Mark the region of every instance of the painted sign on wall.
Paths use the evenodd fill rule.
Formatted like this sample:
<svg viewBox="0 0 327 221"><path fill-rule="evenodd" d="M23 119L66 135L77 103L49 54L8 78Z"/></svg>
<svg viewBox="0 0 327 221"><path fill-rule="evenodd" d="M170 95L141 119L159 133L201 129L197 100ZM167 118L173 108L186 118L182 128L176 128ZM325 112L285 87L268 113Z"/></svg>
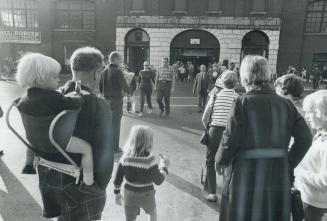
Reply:
<svg viewBox="0 0 327 221"><path fill-rule="evenodd" d="M41 42L41 32L39 31L24 30L18 29L0 29L0 42L11 43L21 43L40 44Z"/></svg>

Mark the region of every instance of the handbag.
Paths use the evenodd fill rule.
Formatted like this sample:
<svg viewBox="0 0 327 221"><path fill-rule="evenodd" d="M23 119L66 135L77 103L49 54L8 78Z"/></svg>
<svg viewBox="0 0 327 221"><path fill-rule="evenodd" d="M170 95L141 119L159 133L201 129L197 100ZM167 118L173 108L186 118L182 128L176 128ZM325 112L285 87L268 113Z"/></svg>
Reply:
<svg viewBox="0 0 327 221"><path fill-rule="evenodd" d="M209 120L206 127L204 132L200 139L200 143L204 145L208 145L209 143L209 129L212 118L213 110L216 98L216 94L214 94L213 102L211 112L209 118Z"/></svg>
<svg viewBox="0 0 327 221"><path fill-rule="evenodd" d="M304 218L304 212L303 205L301 197L301 195L300 191L293 187L292 186L290 194L291 206L291 210L293 221L302 221Z"/></svg>

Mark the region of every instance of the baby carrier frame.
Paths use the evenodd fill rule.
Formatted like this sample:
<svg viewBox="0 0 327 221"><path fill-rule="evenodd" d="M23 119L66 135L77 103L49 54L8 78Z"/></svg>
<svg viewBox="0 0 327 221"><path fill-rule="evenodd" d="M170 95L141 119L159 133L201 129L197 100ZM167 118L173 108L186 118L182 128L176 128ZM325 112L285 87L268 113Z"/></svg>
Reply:
<svg viewBox="0 0 327 221"><path fill-rule="evenodd" d="M17 108L18 103L20 99L16 99L9 107L6 113L6 122L8 127L18 138L22 142L30 149L35 153L34 162L35 167L41 165L76 178L76 185L79 181L81 170L74 160L64 150L73 134L78 114L81 109L75 110L65 110L61 112L53 118L53 116L45 117L35 117L22 112ZM32 135L34 131L27 131L33 129L33 126L29 126L28 123L29 121L40 122L40 124L44 124L42 121L46 121L44 127L49 127L49 139L51 143L54 148L50 148L48 152L47 149L49 147L42 147L41 149L34 147L26 140L14 129L9 120L11 111L15 106L22 118L26 134L26 137L32 137L38 135ZM52 154L58 154L58 151L70 164L55 162L47 159L43 156L48 156Z"/></svg>

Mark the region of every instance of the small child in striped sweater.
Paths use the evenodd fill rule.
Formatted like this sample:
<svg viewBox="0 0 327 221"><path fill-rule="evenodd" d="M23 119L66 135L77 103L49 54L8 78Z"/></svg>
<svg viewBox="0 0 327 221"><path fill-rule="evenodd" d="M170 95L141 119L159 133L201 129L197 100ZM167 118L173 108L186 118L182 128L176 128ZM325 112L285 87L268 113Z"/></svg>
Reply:
<svg viewBox="0 0 327 221"><path fill-rule="evenodd" d="M162 184L168 172L169 160L163 157L161 157L159 165L157 164L155 156L151 152L153 145L153 133L150 127L140 125L134 125L132 128L126 144L123 149L124 153L120 159L114 182L115 187L114 189L116 205L122 205L123 201L125 211L126 221L134 221L139 214L141 207L148 215L148 221L156 221L157 219L154 184L158 185ZM120 187L123 181L125 176L124 197L120 194Z"/></svg>

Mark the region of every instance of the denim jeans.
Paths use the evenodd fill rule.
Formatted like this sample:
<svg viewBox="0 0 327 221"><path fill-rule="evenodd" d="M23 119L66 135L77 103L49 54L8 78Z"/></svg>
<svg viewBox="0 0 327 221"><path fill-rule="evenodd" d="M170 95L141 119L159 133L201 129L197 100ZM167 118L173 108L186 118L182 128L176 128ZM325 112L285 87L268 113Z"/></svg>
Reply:
<svg viewBox="0 0 327 221"><path fill-rule="evenodd" d="M225 127L215 126L210 126L209 131L209 144L207 145L206 164L207 169L206 174L204 186L204 190L209 193L212 194L216 194L216 173L214 165L215 165L215 156L219 147Z"/></svg>

